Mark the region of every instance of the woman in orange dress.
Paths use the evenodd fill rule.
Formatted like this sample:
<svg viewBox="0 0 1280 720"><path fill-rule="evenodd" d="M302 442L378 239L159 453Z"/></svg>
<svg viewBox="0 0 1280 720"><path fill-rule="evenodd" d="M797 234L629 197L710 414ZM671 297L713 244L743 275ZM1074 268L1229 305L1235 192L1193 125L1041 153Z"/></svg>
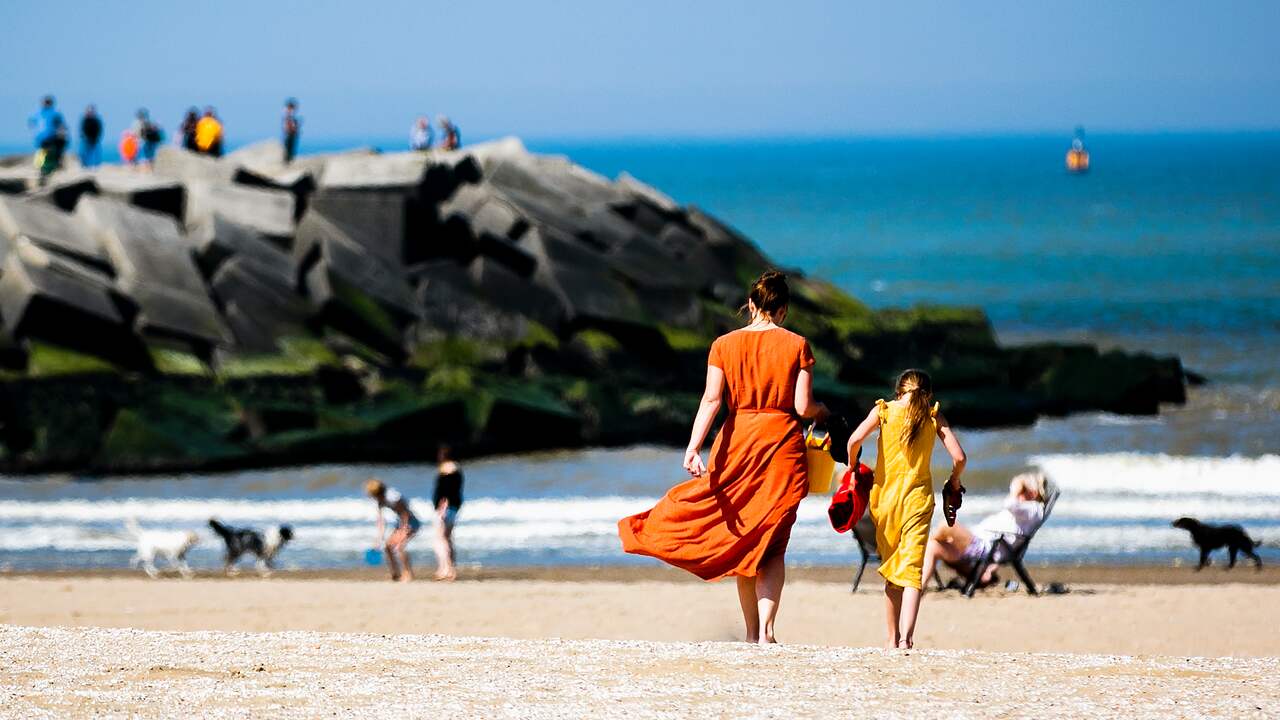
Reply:
<svg viewBox="0 0 1280 720"><path fill-rule="evenodd" d="M652 510L619 521L619 532L625 552L655 557L709 581L735 575L748 643L774 643L774 623L785 577L784 555L798 506L809 490L800 419L825 415L827 408L813 399L811 370L814 360L806 339L780 327L787 313L790 292L783 273L768 271L753 284L748 297L751 324L716 339L710 349L705 392L694 422L683 466L694 478L674 487ZM728 414L712 446L709 466L704 466L699 452L715 416L727 396Z"/></svg>

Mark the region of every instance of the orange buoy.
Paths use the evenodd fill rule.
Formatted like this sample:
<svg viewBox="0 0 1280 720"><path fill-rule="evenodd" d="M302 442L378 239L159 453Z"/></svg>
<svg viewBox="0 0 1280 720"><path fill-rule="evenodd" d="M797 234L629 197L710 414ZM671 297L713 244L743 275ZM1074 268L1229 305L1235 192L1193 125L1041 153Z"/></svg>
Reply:
<svg viewBox="0 0 1280 720"><path fill-rule="evenodd" d="M1066 153L1066 168L1068 172L1077 173L1083 173L1088 171L1090 162L1089 158L1089 154L1087 150L1073 148Z"/></svg>

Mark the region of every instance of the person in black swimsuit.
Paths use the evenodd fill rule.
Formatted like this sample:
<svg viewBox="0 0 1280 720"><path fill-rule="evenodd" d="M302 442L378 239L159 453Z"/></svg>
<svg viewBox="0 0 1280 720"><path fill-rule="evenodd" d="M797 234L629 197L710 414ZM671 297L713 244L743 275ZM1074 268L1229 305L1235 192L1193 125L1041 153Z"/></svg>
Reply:
<svg viewBox="0 0 1280 720"><path fill-rule="evenodd" d="M438 472L433 497L433 502L437 516L433 548L437 557L438 567L434 577L438 580L449 581L456 579L455 555L452 534L458 511L462 503L463 474L457 462L453 460L451 448L446 445L441 445L438 451Z"/></svg>

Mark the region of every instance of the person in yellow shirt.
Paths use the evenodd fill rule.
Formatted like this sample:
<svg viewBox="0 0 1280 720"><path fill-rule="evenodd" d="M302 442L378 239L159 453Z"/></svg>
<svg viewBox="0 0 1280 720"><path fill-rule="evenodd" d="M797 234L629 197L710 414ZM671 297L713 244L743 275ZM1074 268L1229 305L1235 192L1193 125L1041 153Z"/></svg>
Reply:
<svg viewBox="0 0 1280 720"><path fill-rule="evenodd" d="M203 115L196 124L195 141L197 151L217 157L222 156L223 126L217 117L214 108L206 107Z"/></svg>
<svg viewBox="0 0 1280 720"><path fill-rule="evenodd" d="M953 430L933 400L932 380L923 370L909 369L901 374L895 386L895 400L879 400L848 440L848 457L854 458L865 440L874 432L879 431L877 462L868 508L876 527L876 542L881 561L879 571L885 580L887 648L912 649L921 596L924 562L934 505L930 462L935 439L941 439L954 464L944 492L944 515L948 526L953 525L963 489L959 480L968 459Z"/></svg>

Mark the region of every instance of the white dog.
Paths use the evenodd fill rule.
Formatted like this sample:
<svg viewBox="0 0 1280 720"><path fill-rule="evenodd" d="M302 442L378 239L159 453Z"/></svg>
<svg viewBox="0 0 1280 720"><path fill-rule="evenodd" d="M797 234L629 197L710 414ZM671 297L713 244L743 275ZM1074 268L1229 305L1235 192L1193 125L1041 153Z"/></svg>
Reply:
<svg viewBox="0 0 1280 720"><path fill-rule="evenodd" d="M126 523L126 528L136 541L136 552L131 561L131 567L141 566L150 578L159 578L159 572L155 564L156 557L164 557L171 568L176 568L180 575L185 578L193 577L194 573L188 564L185 557L188 551L199 542L198 535L193 531L168 531L142 530L134 519L129 519Z"/></svg>

